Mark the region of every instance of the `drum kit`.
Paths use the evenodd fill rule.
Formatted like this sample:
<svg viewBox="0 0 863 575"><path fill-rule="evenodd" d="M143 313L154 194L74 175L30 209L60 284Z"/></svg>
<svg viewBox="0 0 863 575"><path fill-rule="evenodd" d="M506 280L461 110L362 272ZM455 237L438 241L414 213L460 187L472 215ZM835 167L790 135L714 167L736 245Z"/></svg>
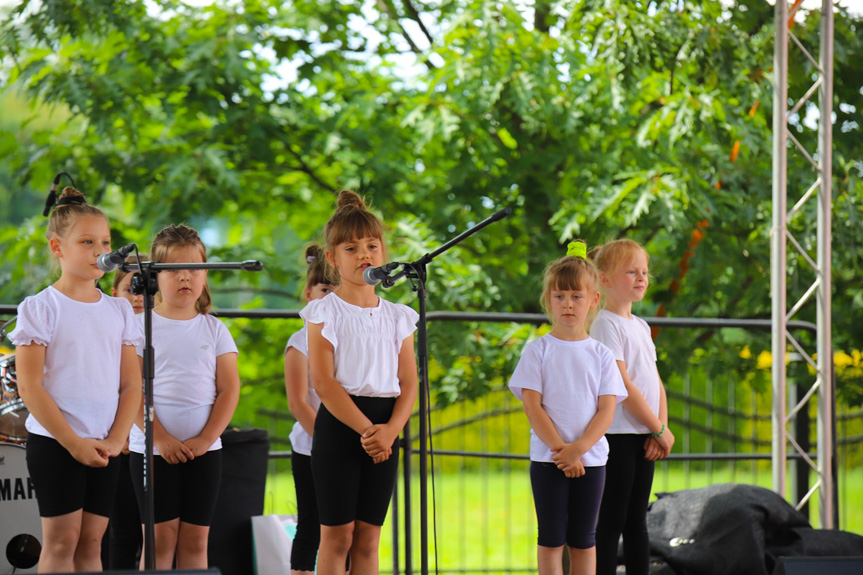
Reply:
<svg viewBox="0 0 863 575"><path fill-rule="evenodd" d="M18 394L15 354L0 355L0 574L37 572L35 568L41 549L41 526L35 494L26 465L25 446L28 435L24 425L29 412ZM0 326L0 344L6 339L6 328L14 322L14 318Z"/></svg>

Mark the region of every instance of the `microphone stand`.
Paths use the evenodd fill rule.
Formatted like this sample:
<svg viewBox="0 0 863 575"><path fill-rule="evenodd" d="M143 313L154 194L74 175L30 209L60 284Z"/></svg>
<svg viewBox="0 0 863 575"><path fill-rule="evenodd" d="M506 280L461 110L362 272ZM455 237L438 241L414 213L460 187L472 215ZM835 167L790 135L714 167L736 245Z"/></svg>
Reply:
<svg viewBox="0 0 863 575"><path fill-rule="evenodd" d="M144 401L144 424L145 446L143 457L143 475L144 507L141 512L144 529L144 546L143 553L146 570L155 569L154 496L152 485L153 439L153 423L155 414L153 406L154 352L152 341L152 323L153 297L158 290L157 273L166 270L196 270L205 269L259 271L263 269L263 263L256 260L248 260L240 262L169 263L141 262L135 246L137 264L123 263L118 266L123 272L139 272L130 281L132 293L136 295L143 295L145 346L143 352L143 365L142 374Z"/></svg>
<svg viewBox="0 0 863 575"><path fill-rule="evenodd" d="M418 299L417 346L417 356L419 368L419 412L420 416L419 429L420 457L420 533L421 575L428 575L428 487L427 483L428 465L428 421L430 417L426 304L426 293L427 265L436 257L485 227L510 215L513 209L506 207L442 245L434 251L424 255L414 262L403 264L403 269L397 274L382 280L383 288L390 288L400 277L407 277L411 282L413 291L417 292ZM411 448L409 426L405 426L404 434L405 464L405 519L406 571L407 575L412 575L411 556L411 531L409 486L410 470L410 452Z"/></svg>

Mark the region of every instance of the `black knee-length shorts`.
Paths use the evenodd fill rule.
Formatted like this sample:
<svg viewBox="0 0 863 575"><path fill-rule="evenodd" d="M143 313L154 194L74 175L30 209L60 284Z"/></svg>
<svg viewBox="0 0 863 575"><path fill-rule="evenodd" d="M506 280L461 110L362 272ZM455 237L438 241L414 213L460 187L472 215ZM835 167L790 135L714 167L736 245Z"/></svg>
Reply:
<svg viewBox="0 0 863 575"><path fill-rule="evenodd" d="M334 417L322 404L315 421L311 463L317 497L320 524L327 526L343 525L358 520L380 527L384 522L397 477L399 455L396 441L392 444L393 451L388 460L375 464L370 456L363 450L358 433ZM375 425L389 422L396 398L350 397L358 407Z"/></svg>

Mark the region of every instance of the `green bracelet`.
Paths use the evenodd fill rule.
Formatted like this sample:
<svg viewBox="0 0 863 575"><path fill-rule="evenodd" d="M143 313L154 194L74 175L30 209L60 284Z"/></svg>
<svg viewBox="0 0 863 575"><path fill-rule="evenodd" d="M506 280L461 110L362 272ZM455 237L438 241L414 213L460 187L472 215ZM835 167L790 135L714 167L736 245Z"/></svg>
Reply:
<svg viewBox="0 0 863 575"><path fill-rule="evenodd" d="M666 428L666 426L663 422L660 432L656 433L651 433L651 436L655 438L660 437L664 432Z"/></svg>

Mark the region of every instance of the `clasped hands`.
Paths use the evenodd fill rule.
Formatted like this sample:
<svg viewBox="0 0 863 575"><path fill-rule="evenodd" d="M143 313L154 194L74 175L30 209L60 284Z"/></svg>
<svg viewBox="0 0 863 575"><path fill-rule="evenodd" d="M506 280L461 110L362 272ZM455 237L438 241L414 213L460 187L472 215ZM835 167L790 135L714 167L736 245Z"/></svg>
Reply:
<svg viewBox="0 0 863 575"><path fill-rule="evenodd" d="M75 460L84 465L98 468L107 466L111 457L115 457L120 454L124 446L124 442L110 438L102 439L97 439L77 437L72 444L66 447Z"/></svg>
<svg viewBox="0 0 863 575"><path fill-rule="evenodd" d="M666 458L670 453L676 439L670 429L665 428L659 437L655 437L651 436L646 438L644 445L645 457L648 461L657 461Z"/></svg>
<svg viewBox="0 0 863 575"><path fill-rule="evenodd" d="M576 478L585 475L585 468L581 459L584 453L577 442L566 444L566 443L551 447L551 451L555 454L552 457L553 461L558 469L562 470L567 478Z"/></svg>
<svg viewBox="0 0 863 575"><path fill-rule="evenodd" d="M208 442L199 436L194 437L182 442L167 433L164 437L154 438L154 442L159 454L167 463L172 464L184 463L193 459L206 453L213 442Z"/></svg>
<svg viewBox="0 0 863 575"><path fill-rule="evenodd" d="M397 429L395 432L386 424L374 424L370 426L361 434L360 439L362 446L365 451L373 460L375 464L385 461L392 455L392 446L398 434Z"/></svg>

